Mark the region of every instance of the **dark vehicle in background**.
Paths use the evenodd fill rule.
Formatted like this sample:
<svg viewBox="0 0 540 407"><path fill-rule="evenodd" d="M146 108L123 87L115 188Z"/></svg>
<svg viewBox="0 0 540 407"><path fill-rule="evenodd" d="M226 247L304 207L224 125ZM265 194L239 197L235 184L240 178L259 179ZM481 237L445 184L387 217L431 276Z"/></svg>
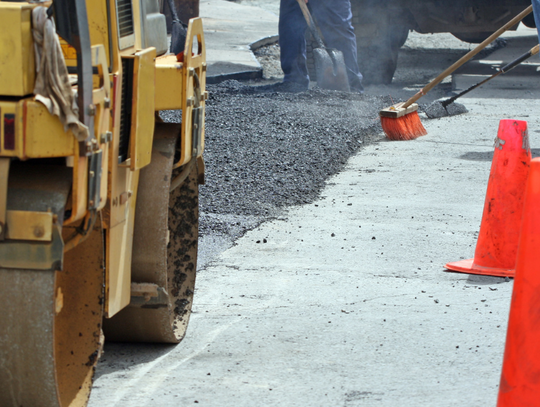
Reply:
<svg viewBox="0 0 540 407"><path fill-rule="evenodd" d="M397 66L398 52L405 42L410 30L422 33L451 33L460 40L472 43L479 43L531 4L531 0L351 0L353 16L353 23L357 37L359 65L366 84L390 84ZM522 22L529 27L536 27L532 13Z"/></svg>

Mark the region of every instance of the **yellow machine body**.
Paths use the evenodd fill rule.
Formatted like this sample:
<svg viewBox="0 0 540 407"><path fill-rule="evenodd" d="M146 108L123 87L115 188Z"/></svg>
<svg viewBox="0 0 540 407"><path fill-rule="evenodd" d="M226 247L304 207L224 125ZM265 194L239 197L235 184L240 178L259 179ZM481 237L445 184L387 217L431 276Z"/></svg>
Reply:
<svg viewBox="0 0 540 407"><path fill-rule="evenodd" d="M7 310L7 328L0 332L0 344L20 342L16 347L0 347L0 359L11 358L13 366L0 367L0 405L51 406L86 405L91 385L92 373L103 342L102 325L110 326L111 337L126 340L177 342L183 337L188 320L194 281L193 258L186 266L190 272L174 269L171 261L184 250L196 259L196 220L190 220L188 229L180 223L197 213L197 180L203 179L204 113L206 63L202 21L196 17L189 22L184 60L158 50L166 42L165 17L159 14L158 0L87 0L85 11L90 42L89 55L92 67L91 104L80 107L91 120L93 132L82 142L37 99L34 90L37 75L32 28L32 11L38 4L0 1L0 182L0 306ZM59 38L73 93L78 91L78 50L66 40ZM138 234L146 234L161 245L153 252L160 253L160 258L133 256L141 244ZM181 124L160 123L159 110L182 110ZM182 248L173 241L176 231L170 228L189 230L189 245ZM174 211L174 204L183 200L190 202L190 211ZM159 31L154 47L143 33ZM179 272L189 275L179 285L173 281ZM158 177L165 183L157 190L152 189ZM178 311L178 299L189 305ZM161 206L149 211L153 201ZM153 222L161 226L151 232ZM156 279L147 273L155 269Z"/></svg>
<svg viewBox="0 0 540 407"><path fill-rule="evenodd" d="M34 86L35 76L35 65L33 47L33 42L31 28L31 18L32 6L24 3L10 3L2 5L2 12L0 15L0 48L0 65L2 68L0 71L0 95L7 96L23 96L32 94Z"/></svg>

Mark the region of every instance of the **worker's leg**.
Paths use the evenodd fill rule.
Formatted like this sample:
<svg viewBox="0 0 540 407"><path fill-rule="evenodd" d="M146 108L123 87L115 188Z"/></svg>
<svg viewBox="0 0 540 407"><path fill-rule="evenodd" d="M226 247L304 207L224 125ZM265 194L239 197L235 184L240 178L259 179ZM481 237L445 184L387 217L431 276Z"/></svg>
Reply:
<svg viewBox="0 0 540 407"><path fill-rule="evenodd" d="M362 76L358 69L356 38L352 24L352 16L350 0L309 0L308 4L312 11L312 16L316 19L324 37L325 44L330 48L334 48L342 52L347 70L349 82L352 90L360 91L363 89L362 84Z"/></svg>
<svg viewBox="0 0 540 407"><path fill-rule="evenodd" d="M284 82L295 82L307 88L309 84L309 79L306 62L306 55L305 32L307 25L300 8L296 0L281 0L280 5L279 28L279 38L281 65L284 75Z"/></svg>
<svg viewBox="0 0 540 407"><path fill-rule="evenodd" d="M540 42L540 0L532 0L532 1L534 16L536 23L539 39Z"/></svg>

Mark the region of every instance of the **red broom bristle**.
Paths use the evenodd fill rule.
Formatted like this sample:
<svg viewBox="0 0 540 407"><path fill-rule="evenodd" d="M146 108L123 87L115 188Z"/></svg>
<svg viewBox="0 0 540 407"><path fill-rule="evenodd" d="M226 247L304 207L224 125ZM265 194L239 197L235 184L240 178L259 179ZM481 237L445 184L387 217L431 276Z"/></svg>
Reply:
<svg viewBox="0 0 540 407"><path fill-rule="evenodd" d="M422 124L417 111L415 111L400 117L394 118L381 116L381 125L387 137L391 140L413 140L428 133Z"/></svg>

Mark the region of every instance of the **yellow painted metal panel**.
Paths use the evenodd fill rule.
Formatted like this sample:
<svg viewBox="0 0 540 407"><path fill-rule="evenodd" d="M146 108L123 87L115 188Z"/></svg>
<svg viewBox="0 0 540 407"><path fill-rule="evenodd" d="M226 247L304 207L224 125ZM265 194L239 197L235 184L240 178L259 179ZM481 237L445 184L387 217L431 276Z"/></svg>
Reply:
<svg viewBox="0 0 540 407"><path fill-rule="evenodd" d="M31 13L33 6L24 3L0 2L0 94L8 96L24 96L33 93L35 77L35 67L33 43L31 29Z"/></svg>
<svg viewBox="0 0 540 407"><path fill-rule="evenodd" d="M34 158L57 157L69 156L75 154L75 138L71 131L65 132L59 118L50 114L43 104L33 100L29 100L24 103L26 111L24 128L25 150L25 158Z"/></svg>
<svg viewBox="0 0 540 407"><path fill-rule="evenodd" d="M130 165L131 170L134 171L142 168L150 163L155 121L155 105L154 101L155 87L155 63L156 53L155 48L149 48L135 53L134 58L133 98L132 109L132 118L130 156L131 160Z"/></svg>
<svg viewBox="0 0 540 407"><path fill-rule="evenodd" d="M97 1L87 1L87 9L90 35L91 45L94 46L104 46L104 54L106 60L105 66L110 66L110 58L109 29L107 7L107 1L103 0ZM77 55L75 48L68 44L65 40L60 37L60 42L64 58L67 66L76 67L77 63L76 59Z"/></svg>
<svg viewBox="0 0 540 407"><path fill-rule="evenodd" d="M129 304L130 300L131 264L131 246L127 247L127 222L124 222L109 230L107 241L110 242L108 253L108 261L106 285L106 298L105 309L107 317L111 317Z"/></svg>
<svg viewBox="0 0 540 407"><path fill-rule="evenodd" d="M3 117L7 114L11 114L15 115L15 148L11 150L4 149L4 128L0 124L0 154L3 156L18 157L22 159L58 157L70 156L75 154L75 139L71 131L65 132L63 126L57 116L52 116L43 105L32 98L28 98L17 101L0 101L0 123L3 123Z"/></svg>
<svg viewBox="0 0 540 407"><path fill-rule="evenodd" d="M183 64L177 61L176 55L165 55L156 59L155 111L166 110L173 110L182 109L183 95Z"/></svg>
<svg viewBox="0 0 540 407"><path fill-rule="evenodd" d="M73 168L73 181L71 195L71 217L64 220L64 224L67 225L72 224L84 218L87 212L88 196L88 156L79 156L79 144L75 142L75 154L67 160L67 165Z"/></svg>
<svg viewBox="0 0 540 407"><path fill-rule="evenodd" d="M133 239L134 221L136 201L137 187L139 180L139 171L134 171L130 173L130 185L132 193L128 200L121 205L125 210L126 220L109 229L107 240L108 244L107 251L106 284L106 297L105 308L106 316L110 318L130 303L131 295L131 266Z"/></svg>
<svg viewBox="0 0 540 407"><path fill-rule="evenodd" d="M6 213L6 238L12 240L20 240L41 241L48 242L52 241L53 217L52 212L38 212L28 211L8 210Z"/></svg>
<svg viewBox="0 0 540 407"><path fill-rule="evenodd" d="M108 71L106 54L103 45L94 45L92 48L92 65L98 68L98 74L94 76L95 83L93 93L93 102L96 107L96 114L94 117L94 126L96 139L100 144L100 148L103 152L101 185L99 210L103 209L106 205L108 188L108 173L109 161L108 157L109 151L109 145L112 138L112 132L110 132L111 102L111 78Z"/></svg>
<svg viewBox="0 0 540 407"><path fill-rule="evenodd" d="M193 18L189 22L185 48L189 52L185 52L184 59L184 91L182 111L182 128L181 145L180 149L181 155L179 162L175 163L175 167L187 164L194 156L192 139L193 119L193 109L196 107L201 107L204 115L205 101L201 98L202 94L197 96L197 92L204 92L206 84L206 46L204 40L204 35L202 22L202 18ZM201 133L201 145L204 146L204 124ZM201 150L198 155L202 154L202 148ZM200 100L197 106L197 99Z"/></svg>
<svg viewBox="0 0 540 407"><path fill-rule="evenodd" d="M91 42L92 45L103 45L104 49L104 53L107 61L107 66L110 66L109 53L109 29L107 7L107 1L103 0L98 1L86 1Z"/></svg>

